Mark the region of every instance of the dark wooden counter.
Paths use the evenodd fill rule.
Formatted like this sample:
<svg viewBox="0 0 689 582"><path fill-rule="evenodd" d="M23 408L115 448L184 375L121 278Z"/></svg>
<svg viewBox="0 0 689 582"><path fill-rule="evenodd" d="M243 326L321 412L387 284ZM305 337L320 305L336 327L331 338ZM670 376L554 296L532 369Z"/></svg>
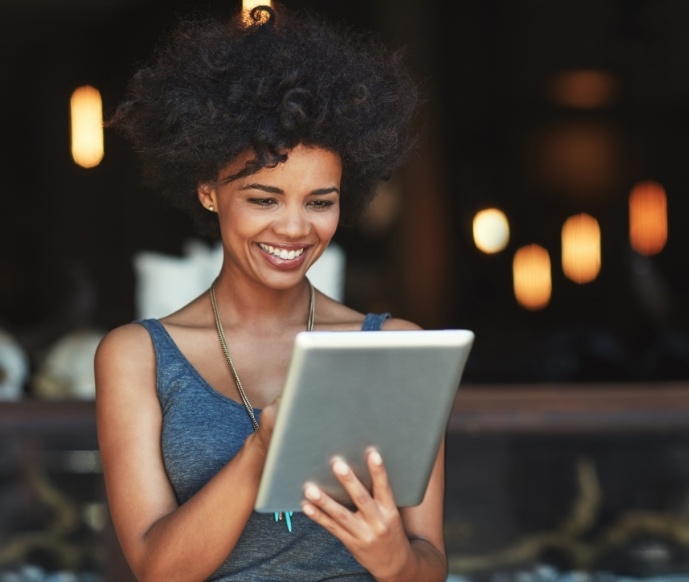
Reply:
<svg viewBox="0 0 689 582"><path fill-rule="evenodd" d="M448 426L450 432L470 433L575 432L650 431L689 430L689 381L672 383L568 384L548 384L462 385L458 392ZM94 402L90 401L26 399L18 402L0 402L0 433L38 433L47 435L55 433L95 434Z"/></svg>
<svg viewBox="0 0 689 582"><path fill-rule="evenodd" d="M665 431L689 431L689 382L676 383L568 384L517 385L477 385L460 387L449 423L449 432L480 433L563 433Z"/></svg>

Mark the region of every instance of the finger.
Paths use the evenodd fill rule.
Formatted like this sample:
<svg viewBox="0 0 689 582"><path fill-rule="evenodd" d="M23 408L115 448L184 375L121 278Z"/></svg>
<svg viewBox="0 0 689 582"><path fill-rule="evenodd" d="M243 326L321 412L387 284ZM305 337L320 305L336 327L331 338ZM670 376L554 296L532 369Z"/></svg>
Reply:
<svg viewBox="0 0 689 582"><path fill-rule="evenodd" d="M345 536L351 536L357 527L356 522L356 517L345 507L338 503L312 483L307 483L304 489L304 495L306 499L302 504L302 509L307 516L341 539Z"/></svg>
<svg viewBox="0 0 689 582"><path fill-rule="evenodd" d="M331 534L341 540L345 546L350 547L356 539L354 535L314 504L307 501L302 501L302 510L304 514Z"/></svg>
<svg viewBox="0 0 689 582"><path fill-rule="evenodd" d="M367 487L365 487L348 464L343 459L335 459L332 466L333 472L351 499L352 503L365 515L371 515L375 510L375 501Z"/></svg>
<svg viewBox="0 0 689 582"><path fill-rule="evenodd" d="M280 397L278 397L262 409L261 415L262 423L269 420L271 426L273 425L279 408L280 401Z"/></svg>
<svg viewBox="0 0 689 582"><path fill-rule="evenodd" d="M383 460L379 452L372 448L367 451L367 464L372 481L372 494L374 499L378 502L387 506L395 506L394 495L389 480L388 474L385 468Z"/></svg>
<svg viewBox="0 0 689 582"><path fill-rule="evenodd" d="M280 398L279 397L263 408L260 414L259 424L259 428L264 434L268 435L268 441L273 431L275 423L280 402Z"/></svg>
<svg viewBox="0 0 689 582"><path fill-rule="evenodd" d="M259 430L254 433L255 436L261 444L266 454L270 441L271 441L280 399L279 397L262 409L259 418Z"/></svg>

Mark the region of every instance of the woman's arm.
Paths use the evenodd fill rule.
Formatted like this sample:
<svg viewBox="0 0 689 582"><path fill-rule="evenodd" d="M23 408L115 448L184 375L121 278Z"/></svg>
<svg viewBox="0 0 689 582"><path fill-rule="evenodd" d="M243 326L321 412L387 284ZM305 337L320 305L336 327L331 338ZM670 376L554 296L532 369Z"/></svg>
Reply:
<svg viewBox="0 0 689 582"><path fill-rule="evenodd" d="M262 423L262 429L251 435L237 455L193 497L179 507L163 464L161 446L162 413L156 392L155 354L147 331L139 324L130 324L111 331L101 342L95 360L98 438L110 511L122 549L137 579L141 581L185 581L204 580L221 565L233 549L252 511L269 438L269 422ZM274 417L270 412L262 421Z"/></svg>
<svg viewBox="0 0 689 582"><path fill-rule="evenodd" d="M442 442L435 463L423 502L418 506L400 509L406 532L415 555L411 557L415 563L408 566L403 571L407 577L392 579L409 580L414 580L413 571L418 568L417 580L440 580L445 581L447 577L447 562L444 535L444 442Z"/></svg>

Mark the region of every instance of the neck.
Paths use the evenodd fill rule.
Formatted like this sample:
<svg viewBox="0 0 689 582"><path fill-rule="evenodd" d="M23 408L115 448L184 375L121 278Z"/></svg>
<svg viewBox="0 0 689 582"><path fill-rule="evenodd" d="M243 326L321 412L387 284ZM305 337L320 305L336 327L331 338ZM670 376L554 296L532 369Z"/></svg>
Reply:
<svg viewBox="0 0 689 582"><path fill-rule="evenodd" d="M221 320L228 325L249 325L253 327L275 326L278 322L281 326L289 325L306 326L311 303L311 284L306 278L297 286L287 289L271 289L259 284L239 285L233 280L224 279L221 275L213 284Z"/></svg>

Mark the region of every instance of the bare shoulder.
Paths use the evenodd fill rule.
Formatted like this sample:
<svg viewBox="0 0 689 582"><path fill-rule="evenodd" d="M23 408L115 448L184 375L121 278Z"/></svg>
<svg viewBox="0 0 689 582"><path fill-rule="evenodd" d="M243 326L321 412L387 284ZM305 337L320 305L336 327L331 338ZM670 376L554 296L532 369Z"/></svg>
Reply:
<svg viewBox="0 0 689 582"><path fill-rule="evenodd" d="M102 339L96 351L94 363L96 382L96 398L102 397L104 392L121 394L131 390L140 390L143 381L148 385L154 385L155 371L155 354L152 342L147 330L138 323L129 323L109 331Z"/></svg>
<svg viewBox="0 0 689 582"><path fill-rule="evenodd" d="M365 316L357 311L323 294L319 294L317 302L317 329L330 330L350 330L358 329L363 321Z"/></svg>
<svg viewBox="0 0 689 582"><path fill-rule="evenodd" d="M334 330L338 329L345 330L360 330L365 318L365 314L355 310L324 295L319 303L318 319L320 324L325 328ZM383 324L382 330L421 330L420 326L408 320L397 318L387 318Z"/></svg>
<svg viewBox="0 0 689 582"><path fill-rule="evenodd" d="M136 323L130 323L114 328L105 335L99 344L96 354L96 363L113 360L120 360L124 361L128 360L133 356L141 355L142 351L151 353L152 346L149 334L144 327Z"/></svg>
<svg viewBox="0 0 689 582"><path fill-rule="evenodd" d="M128 424L141 415L157 415L159 407L156 401L156 361L154 348L148 331L140 324L131 323L113 329L104 336L96 350L94 366L96 391L97 417L102 434L106 426L117 427L119 423ZM120 419L120 413L126 416Z"/></svg>

